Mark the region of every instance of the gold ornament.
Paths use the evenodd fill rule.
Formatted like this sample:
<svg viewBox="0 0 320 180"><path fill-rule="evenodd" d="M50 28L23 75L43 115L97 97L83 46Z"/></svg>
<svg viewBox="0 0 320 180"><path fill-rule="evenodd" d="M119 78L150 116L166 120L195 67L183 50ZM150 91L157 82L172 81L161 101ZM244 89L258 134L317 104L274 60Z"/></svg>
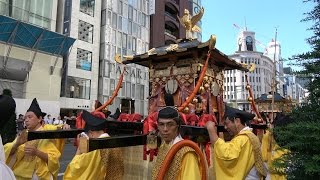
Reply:
<svg viewBox="0 0 320 180"><path fill-rule="evenodd" d="M205 89L202 85L199 89L199 93L202 94L205 92Z"/></svg>
<svg viewBox="0 0 320 180"><path fill-rule="evenodd" d="M248 101L251 102L252 101L252 97L248 97Z"/></svg>
<svg viewBox="0 0 320 180"><path fill-rule="evenodd" d="M205 89L207 89L211 86L207 83L204 85Z"/></svg>
<svg viewBox="0 0 320 180"><path fill-rule="evenodd" d="M184 109L184 113L188 114L190 111L188 107L185 107Z"/></svg>
<svg viewBox="0 0 320 180"><path fill-rule="evenodd" d="M198 101L197 97L196 99L195 97L193 100L193 103L197 103Z"/></svg>

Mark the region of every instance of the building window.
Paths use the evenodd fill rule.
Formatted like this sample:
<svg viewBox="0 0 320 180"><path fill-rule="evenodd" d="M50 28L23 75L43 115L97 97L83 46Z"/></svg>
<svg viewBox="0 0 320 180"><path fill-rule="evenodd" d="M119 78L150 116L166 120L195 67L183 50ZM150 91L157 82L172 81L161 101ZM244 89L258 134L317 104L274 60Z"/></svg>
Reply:
<svg viewBox="0 0 320 180"><path fill-rule="evenodd" d="M77 51L77 55L76 68L79 69L90 71L91 71L92 57L92 52L82 49L78 48Z"/></svg>
<svg viewBox="0 0 320 180"><path fill-rule="evenodd" d="M180 37L179 36L179 30L177 26L173 23L169 21L166 21L165 24L165 32L175 37L176 38Z"/></svg>
<svg viewBox="0 0 320 180"><path fill-rule="evenodd" d="M105 9L101 11L101 26L107 25L106 24L106 9Z"/></svg>
<svg viewBox="0 0 320 180"><path fill-rule="evenodd" d="M89 43L93 43L93 25L83 21L79 20L79 24L78 39Z"/></svg>
<svg viewBox="0 0 320 180"><path fill-rule="evenodd" d="M67 91L67 97L73 98L86 99L90 99L90 92L91 84L91 80L87 79L80 78L76 77L68 76L67 79L67 87L69 87L69 91Z"/></svg>
<svg viewBox="0 0 320 180"><path fill-rule="evenodd" d="M178 11L173 4L169 3L166 3L165 6L165 14L166 14L172 18L176 21L177 21L177 17Z"/></svg>
<svg viewBox="0 0 320 180"><path fill-rule="evenodd" d="M236 82L236 77L234 77L234 82Z"/></svg>
<svg viewBox="0 0 320 180"><path fill-rule="evenodd" d="M94 16L94 12L95 0L80 0L80 12L87 14L91 16Z"/></svg>

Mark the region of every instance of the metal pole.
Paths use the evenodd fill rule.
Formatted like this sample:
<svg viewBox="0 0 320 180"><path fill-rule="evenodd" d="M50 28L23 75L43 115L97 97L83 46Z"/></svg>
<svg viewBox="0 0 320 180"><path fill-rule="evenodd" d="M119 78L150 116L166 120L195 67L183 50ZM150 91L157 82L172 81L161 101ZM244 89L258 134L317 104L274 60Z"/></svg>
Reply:
<svg viewBox="0 0 320 180"><path fill-rule="evenodd" d="M272 123L274 119L274 99L276 88L276 70L277 72L276 63L276 52L277 36L277 27L276 29L275 36L275 40L274 45L275 43L274 59L273 66L274 64L274 72L272 84L272 117L271 115L272 119L271 118L272 122L271 120Z"/></svg>

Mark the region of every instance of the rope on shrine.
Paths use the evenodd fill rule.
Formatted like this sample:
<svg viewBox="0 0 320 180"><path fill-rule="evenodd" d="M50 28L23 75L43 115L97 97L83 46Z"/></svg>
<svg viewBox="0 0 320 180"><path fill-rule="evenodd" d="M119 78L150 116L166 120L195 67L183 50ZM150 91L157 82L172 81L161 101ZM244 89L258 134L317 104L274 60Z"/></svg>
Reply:
<svg viewBox="0 0 320 180"><path fill-rule="evenodd" d="M201 180L207 180L207 174L208 172L206 159L205 159L204 155L197 144L190 140L183 140L173 145L175 146L172 146L165 158L158 174L157 179L158 180L163 180L171 164L173 159L176 154L182 147L186 146L190 147L195 150L195 151L199 158L200 162L201 176Z"/></svg>

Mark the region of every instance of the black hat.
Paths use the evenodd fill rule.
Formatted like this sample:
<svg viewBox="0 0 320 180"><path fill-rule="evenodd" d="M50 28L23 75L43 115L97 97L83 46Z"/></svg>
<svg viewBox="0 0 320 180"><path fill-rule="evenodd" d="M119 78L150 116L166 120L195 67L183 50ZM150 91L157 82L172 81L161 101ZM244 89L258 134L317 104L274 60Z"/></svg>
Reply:
<svg viewBox="0 0 320 180"><path fill-rule="evenodd" d="M42 112L40 107L38 103L36 98L34 98L28 110L26 111L28 112L30 111L35 113L39 118L40 116L43 117L47 114L43 112Z"/></svg>
<svg viewBox="0 0 320 180"><path fill-rule="evenodd" d="M233 108L226 105L225 106L225 112L224 116L225 120L227 118L230 120L232 120L237 117L236 113L240 111L239 109Z"/></svg>
<svg viewBox="0 0 320 180"><path fill-rule="evenodd" d="M171 107L167 107L162 109L161 109L158 114L158 118L162 118L169 119L177 118L179 115L178 111L175 109Z"/></svg>
<svg viewBox="0 0 320 180"><path fill-rule="evenodd" d="M255 116L254 114L244 111L240 111L236 113L237 118L240 118L242 124L244 124L249 121L253 119Z"/></svg>
<svg viewBox="0 0 320 180"><path fill-rule="evenodd" d="M240 119L242 124L244 124L248 121L253 119L255 116L254 114L244 111L234 108L227 106L225 106L225 118L229 118L227 119L232 120L235 118L239 118Z"/></svg>
<svg viewBox="0 0 320 180"><path fill-rule="evenodd" d="M13 98L7 95L0 95L0 127L3 127L5 124L15 112L16 106L16 104Z"/></svg>
<svg viewBox="0 0 320 180"><path fill-rule="evenodd" d="M105 119L99 118L93 115L87 111L83 110L82 115L83 120L86 122L84 130L86 131L86 132L90 130L93 131L98 131L103 130L107 127L106 126L107 121Z"/></svg>

